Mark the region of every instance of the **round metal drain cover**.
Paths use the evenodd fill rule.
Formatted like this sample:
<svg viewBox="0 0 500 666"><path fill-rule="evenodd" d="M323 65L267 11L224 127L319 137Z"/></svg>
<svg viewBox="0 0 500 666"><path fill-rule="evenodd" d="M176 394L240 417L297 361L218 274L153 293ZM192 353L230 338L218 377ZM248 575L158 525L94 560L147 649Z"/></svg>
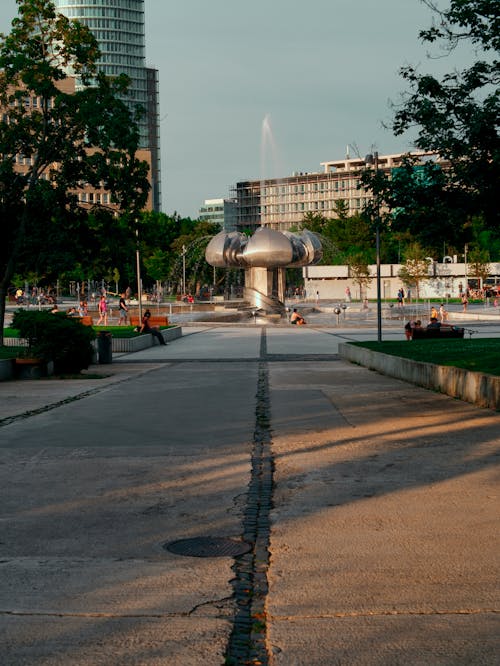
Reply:
<svg viewBox="0 0 500 666"><path fill-rule="evenodd" d="M217 557L226 556L235 557L246 553L251 550L251 546L247 543L229 538L207 537L198 537L196 538L184 539L169 543L164 544L163 548L175 554L180 555L196 557Z"/></svg>

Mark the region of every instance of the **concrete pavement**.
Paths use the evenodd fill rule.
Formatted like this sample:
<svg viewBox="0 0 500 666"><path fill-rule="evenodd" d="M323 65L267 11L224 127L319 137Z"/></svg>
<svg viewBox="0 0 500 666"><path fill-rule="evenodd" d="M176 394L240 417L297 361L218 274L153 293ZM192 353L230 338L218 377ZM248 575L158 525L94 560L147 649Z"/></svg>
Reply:
<svg viewBox="0 0 500 666"><path fill-rule="evenodd" d="M51 380L0 383L0 481L2 489L0 556L0 631L3 663L11 665L175 665L267 663L293 665L500 664L499 519L498 470L500 415L397 381L338 360L337 342L360 335L359 329L267 328L250 324L244 327L199 326L185 329L185 336L169 345L115 358L113 365L91 368L108 378L71 381ZM179 555L165 549L164 544L208 537L220 538L224 547L250 541L253 549L240 557Z"/></svg>

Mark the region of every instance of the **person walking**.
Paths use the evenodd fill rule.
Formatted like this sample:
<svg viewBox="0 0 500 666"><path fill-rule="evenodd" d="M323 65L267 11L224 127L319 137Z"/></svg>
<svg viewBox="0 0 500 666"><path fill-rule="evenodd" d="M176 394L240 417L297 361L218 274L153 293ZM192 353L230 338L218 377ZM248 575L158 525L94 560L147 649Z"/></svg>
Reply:
<svg viewBox="0 0 500 666"><path fill-rule="evenodd" d="M108 326L108 306L105 294L103 293L100 298L98 305L99 318L96 325L98 326L101 325Z"/></svg>
<svg viewBox="0 0 500 666"><path fill-rule="evenodd" d="M126 303L125 292L120 294L119 305L119 320L118 325L126 325L128 318L128 307Z"/></svg>

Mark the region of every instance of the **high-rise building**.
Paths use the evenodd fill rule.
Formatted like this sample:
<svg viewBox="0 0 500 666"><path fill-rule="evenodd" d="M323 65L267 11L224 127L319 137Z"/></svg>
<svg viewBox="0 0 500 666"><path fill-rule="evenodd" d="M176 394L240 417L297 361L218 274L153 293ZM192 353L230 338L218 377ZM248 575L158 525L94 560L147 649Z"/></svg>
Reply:
<svg viewBox="0 0 500 666"><path fill-rule="evenodd" d="M98 43L101 55L98 65L100 70L110 77L126 74L130 80L130 88L124 100L133 111L138 107L144 109L144 114L139 123L140 137L140 147L151 151L151 174L153 209L159 211L161 207L161 187L158 76L157 70L145 67L145 35L144 0L91 0L55 0L56 9L70 19L78 20L92 31Z"/></svg>

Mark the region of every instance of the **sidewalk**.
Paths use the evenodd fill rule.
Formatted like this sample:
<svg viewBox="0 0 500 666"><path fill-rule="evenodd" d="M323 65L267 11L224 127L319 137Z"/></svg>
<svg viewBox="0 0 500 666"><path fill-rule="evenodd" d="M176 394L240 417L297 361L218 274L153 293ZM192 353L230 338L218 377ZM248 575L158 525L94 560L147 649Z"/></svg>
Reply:
<svg viewBox="0 0 500 666"><path fill-rule="evenodd" d="M110 377L66 382L50 380L0 383L0 482L2 489L0 556L0 626L3 662L12 666L223 665L226 655L236 664L263 662L283 666L500 664L499 521L498 468L500 416L337 360L336 347L351 331L249 327L193 327L171 345L117 358L112 365L92 368ZM255 548L240 557L179 555L163 548L181 539L221 538L224 546L251 540ZM271 496L266 495L266 474L272 473Z"/></svg>

